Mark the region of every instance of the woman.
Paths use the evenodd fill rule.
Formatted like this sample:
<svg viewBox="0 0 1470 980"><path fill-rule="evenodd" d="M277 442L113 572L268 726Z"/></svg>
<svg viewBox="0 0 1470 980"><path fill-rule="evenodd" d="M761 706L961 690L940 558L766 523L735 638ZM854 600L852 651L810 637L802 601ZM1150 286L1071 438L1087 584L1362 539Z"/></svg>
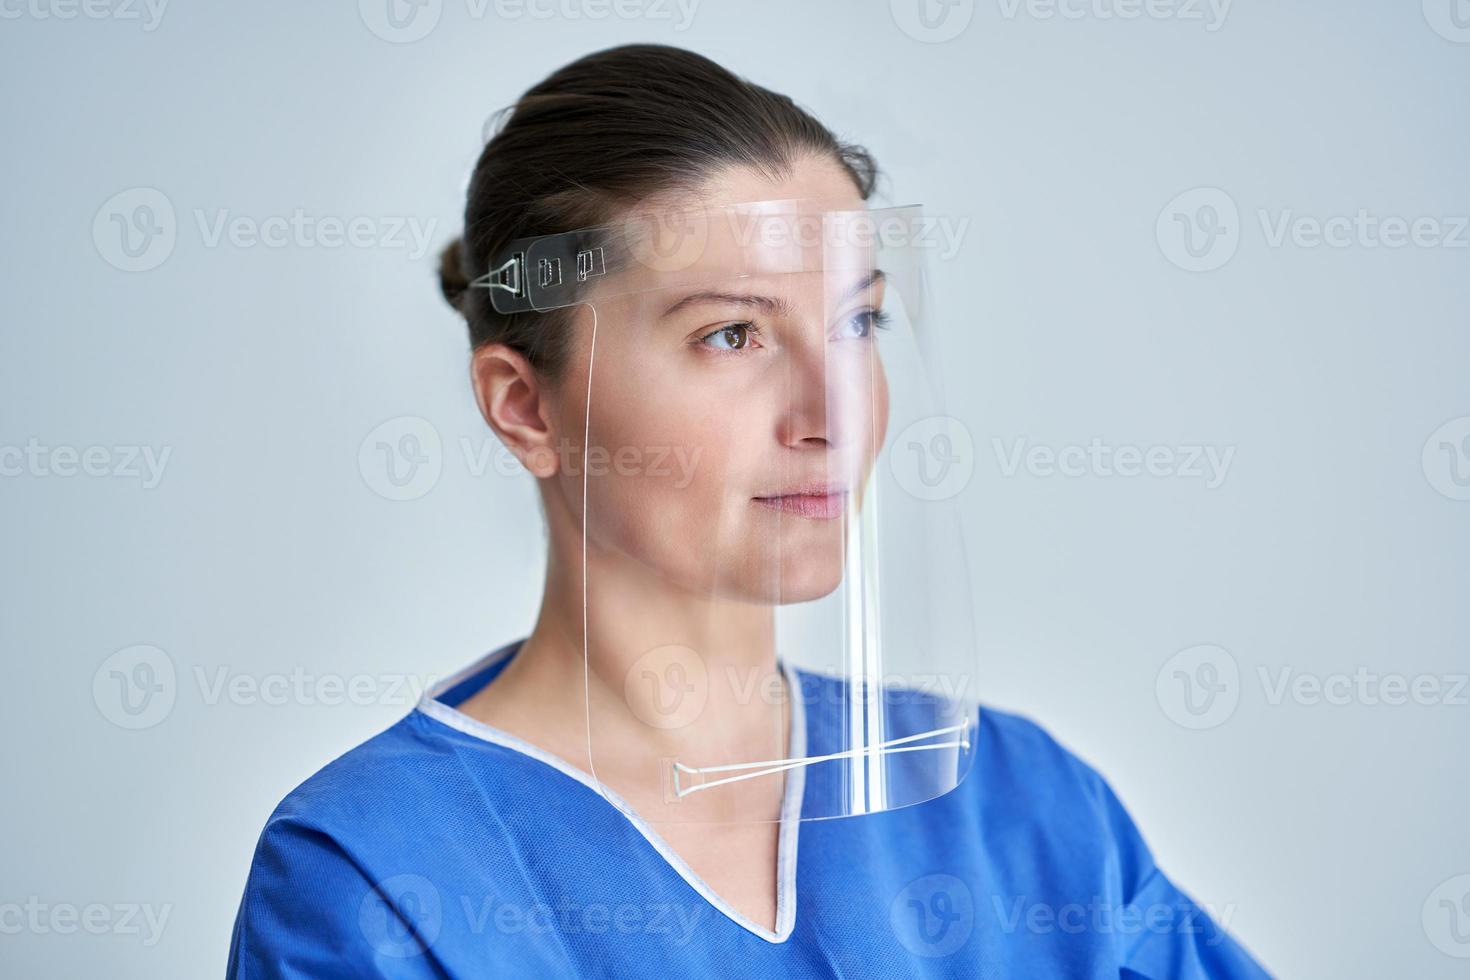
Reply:
<svg viewBox="0 0 1470 980"><path fill-rule="evenodd" d="M921 301L925 234L915 210L869 208L877 173L868 153L840 141L795 104L684 50L633 45L579 59L529 90L483 151L470 186L463 237L443 254L442 289L470 325L473 387L484 419L537 480L549 532L546 589L534 630L439 687L406 719L330 764L289 795L268 821L255 856L232 942L229 974L240 977L669 975L1231 977L1264 975L1247 954L1164 876L1105 781L1029 722L973 704L974 655L960 553L932 473L905 471L907 454L943 445L925 368L934 358Z"/></svg>

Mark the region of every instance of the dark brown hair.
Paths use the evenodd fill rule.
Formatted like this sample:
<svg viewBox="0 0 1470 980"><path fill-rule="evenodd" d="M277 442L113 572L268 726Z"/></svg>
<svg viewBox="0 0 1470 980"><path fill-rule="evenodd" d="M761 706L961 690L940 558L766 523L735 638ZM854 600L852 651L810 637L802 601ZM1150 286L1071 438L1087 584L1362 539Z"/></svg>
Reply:
<svg viewBox="0 0 1470 980"><path fill-rule="evenodd" d="M498 341L522 353L539 373L553 380L559 376L568 351L564 312L500 314L491 306L488 290L468 286L513 239L564 232L614 221L618 209L655 193L691 188L722 167L742 164L777 178L787 175L799 156L826 155L847 170L864 200L873 193L878 171L868 151L844 142L786 96L748 82L701 55L669 46L640 44L617 47L587 55L559 69L521 96L481 153L469 185L463 235L441 252L441 292L467 319L472 348Z"/></svg>

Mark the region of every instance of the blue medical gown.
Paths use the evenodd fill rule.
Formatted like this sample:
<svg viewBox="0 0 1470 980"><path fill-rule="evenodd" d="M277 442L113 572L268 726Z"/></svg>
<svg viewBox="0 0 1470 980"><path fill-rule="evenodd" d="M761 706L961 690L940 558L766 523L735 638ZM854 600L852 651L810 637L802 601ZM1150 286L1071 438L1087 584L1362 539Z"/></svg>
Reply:
<svg viewBox="0 0 1470 980"><path fill-rule="evenodd" d="M877 814L783 824L776 929L750 921L720 900L650 829L605 798L579 772L500 731L478 724L453 708L491 680L520 647L512 643L479 662L398 723L329 764L288 795L267 821L256 850L235 925L227 969L231 978L882 977L1246 978L1267 976L1240 945L1160 871L1126 811L1101 777L1026 719L986 708L979 709L974 766L956 790L924 803ZM821 710L805 712L809 755L820 754L825 720Z"/></svg>

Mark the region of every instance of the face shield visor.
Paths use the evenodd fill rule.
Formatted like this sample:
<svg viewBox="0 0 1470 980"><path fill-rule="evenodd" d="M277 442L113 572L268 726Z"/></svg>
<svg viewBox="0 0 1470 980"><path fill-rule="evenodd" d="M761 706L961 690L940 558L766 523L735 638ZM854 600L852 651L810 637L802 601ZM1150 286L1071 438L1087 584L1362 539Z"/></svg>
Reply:
<svg viewBox="0 0 1470 980"><path fill-rule="evenodd" d="M561 397L559 490L581 539L572 562L582 593L582 622L566 626L584 648L587 770L607 796L653 822L818 819L893 809L929 800L954 788L966 774L974 752L976 653L963 548L955 514L934 474L949 462L935 371L939 349L923 310L924 262L930 244L918 207L833 212L799 200L635 213L614 225L513 242L496 268L480 280L500 313L560 310L571 322L573 354Z"/></svg>

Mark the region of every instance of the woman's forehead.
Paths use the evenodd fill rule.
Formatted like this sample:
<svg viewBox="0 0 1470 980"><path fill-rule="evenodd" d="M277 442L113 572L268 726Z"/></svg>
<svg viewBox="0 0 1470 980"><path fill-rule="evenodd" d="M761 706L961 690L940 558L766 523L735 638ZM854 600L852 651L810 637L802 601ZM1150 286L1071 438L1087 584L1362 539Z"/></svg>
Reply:
<svg viewBox="0 0 1470 980"><path fill-rule="evenodd" d="M614 279L606 284L611 290L635 292L695 286L735 278L764 277L784 289L812 289L814 283L827 283L829 291L846 288L855 280L872 273L878 264L878 241L865 212L768 211L741 208L715 211L679 212L651 217L630 225L623 236Z"/></svg>

